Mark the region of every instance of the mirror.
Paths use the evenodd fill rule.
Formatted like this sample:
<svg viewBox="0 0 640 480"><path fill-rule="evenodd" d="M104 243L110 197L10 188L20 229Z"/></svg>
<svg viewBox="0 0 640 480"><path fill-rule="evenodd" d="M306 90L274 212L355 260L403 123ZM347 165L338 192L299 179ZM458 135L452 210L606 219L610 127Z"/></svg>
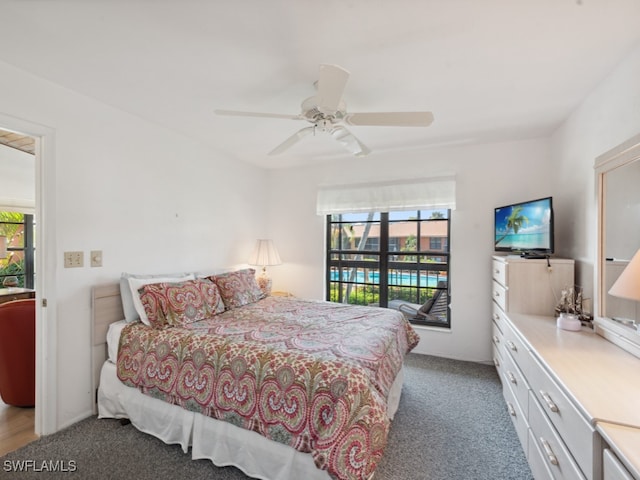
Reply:
<svg viewBox="0 0 640 480"><path fill-rule="evenodd" d="M596 159L596 168L598 199L598 254L596 270L596 315L595 320L596 332L630 352L640 357L640 330L636 330L635 323L640 324L640 303L619 298L608 294L610 288L636 252L640 247L640 158L640 134Z"/></svg>

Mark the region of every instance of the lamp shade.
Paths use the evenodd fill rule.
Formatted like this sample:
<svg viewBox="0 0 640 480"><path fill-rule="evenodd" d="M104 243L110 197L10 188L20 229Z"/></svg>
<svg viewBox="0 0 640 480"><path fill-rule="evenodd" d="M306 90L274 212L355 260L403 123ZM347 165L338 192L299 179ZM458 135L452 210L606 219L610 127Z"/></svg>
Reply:
<svg viewBox="0 0 640 480"><path fill-rule="evenodd" d="M7 237L5 236L0 236L0 259L6 258L7 256Z"/></svg>
<svg viewBox="0 0 640 480"><path fill-rule="evenodd" d="M278 265L282 263L277 250L274 245L273 241L269 239L258 239L256 245L248 261L249 265L265 266Z"/></svg>
<svg viewBox="0 0 640 480"><path fill-rule="evenodd" d="M640 301L640 250L638 250L629 263L622 272L609 291L609 294L618 297L636 301Z"/></svg>

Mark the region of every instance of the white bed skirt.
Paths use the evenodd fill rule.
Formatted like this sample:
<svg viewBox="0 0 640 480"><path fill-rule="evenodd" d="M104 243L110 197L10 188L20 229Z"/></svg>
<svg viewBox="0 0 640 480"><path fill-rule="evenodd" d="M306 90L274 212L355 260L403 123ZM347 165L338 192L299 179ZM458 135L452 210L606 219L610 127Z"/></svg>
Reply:
<svg viewBox="0 0 640 480"><path fill-rule="evenodd" d="M121 383L117 377L115 364L107 360L102 367L98 392L98 418L128 418L138 430L153 435L168 444L179 444L186 454L191 446L192 459L208 459L218 466L235 466L251 477L266 480L273 480L285 478L301 478L312 480L327 480L331 478L326 471L317 469L310 454L301 453L286 445L269 440L255 432L193 412L181 408L143 394L134 388L128 387ZM395 413L400 399L404 372L401 370L392 387L388 402L388 412L391 419Z"/></svg>

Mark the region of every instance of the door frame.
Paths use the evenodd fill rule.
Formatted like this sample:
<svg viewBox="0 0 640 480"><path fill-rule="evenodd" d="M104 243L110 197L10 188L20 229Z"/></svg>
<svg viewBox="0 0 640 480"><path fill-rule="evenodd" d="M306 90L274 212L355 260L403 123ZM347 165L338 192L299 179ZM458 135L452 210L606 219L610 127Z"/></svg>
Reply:
<svg viewBox="0 0 640 480"><path fill-rule="evenodd" d="M35 137L35 189L37 234L36 239L36 279L35 283L36 295L36 377L34 430L37 435L46 435L57 431L57 309L55 281L57 272L56 257L56 223L55 140L55 130L50 127L0 113L0 128Z"/></svg>

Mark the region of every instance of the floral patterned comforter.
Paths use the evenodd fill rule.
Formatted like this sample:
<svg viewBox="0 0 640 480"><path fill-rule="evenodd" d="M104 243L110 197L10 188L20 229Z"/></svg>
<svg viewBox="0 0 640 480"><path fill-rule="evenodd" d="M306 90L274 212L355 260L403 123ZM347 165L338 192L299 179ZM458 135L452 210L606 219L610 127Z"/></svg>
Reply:
<svg viewBox="0 0 640 480"><path fill-rule="evenodd" d="M259 301L180 328L153 329L140 323L128 324L121 335L117 365L118 378L127 385L138 388L144 393L190 410L255 431L270 439L311 454L317 467L340 479L366 479L371 476L384 451L390 422L387 413L387 397L394 379L401 367L404 355L417 345L419 338L401 313L393 310L278 297L269 297Z"/></svg>

